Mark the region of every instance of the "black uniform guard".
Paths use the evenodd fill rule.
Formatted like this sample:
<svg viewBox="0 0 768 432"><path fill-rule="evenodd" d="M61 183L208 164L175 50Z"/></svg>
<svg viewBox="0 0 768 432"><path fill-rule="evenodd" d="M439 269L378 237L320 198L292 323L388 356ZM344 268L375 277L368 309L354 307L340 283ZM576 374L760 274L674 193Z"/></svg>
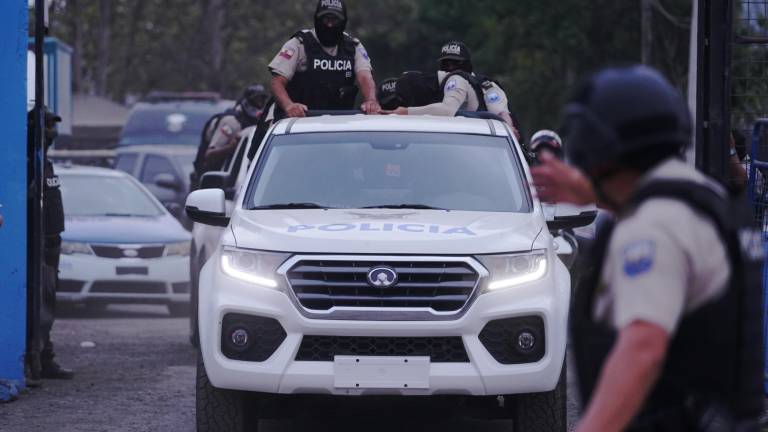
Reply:
<svg viewBox="0 0 768 432"><path fill-rule="evenodd" d="M659 377L628 430L638 431L757 431L763 405L762 294L761 286L763 253L761 234L753 227L753 219L742 201L721 196L710 187L691 181L654 179L638 187L626 205L621 207L622 214L630 213L651 199L664 198L678 201L709 220L716 229L727 253L731 271L724 294L683 315L676 332L672 335ZM596 192L603 202L610 202L601 189L601 182L629 167L646 171L661 161L673 156L688 144L690 129L687 111L682 100L663 78L646 68L629 68L608 71L597 75L577 94L575 102L566 108L567 151L570 161L591 177ZM614 224L610 224L600 230L591 257L595 262L594 272L579 283L572 320L573 340L581 394L585 403L593 398L602 369L614 347L618 332L606 322L597 322L594 315L598 290L602 290L601 279ZM640 100L627 100L640 94Z"/></svg>
<svg viewBox="0 0 768 432"><path fill-rule="evenodd" d="M43 348L40 354L41 368L41 377L52 379L71 379L74 375L72 371L61 367L54 359L55 355L50 335L55 317L56 301L56 292L58 285L58 274L61 246L61 234L64 230L64 215L62 198L58 176L55 174L53 165L47 157L47 151L52 145L57 135L56 123L61 121L61 117L46 111L45 116L45 139L46 157L44 163L43 207L44 235L44 251L43 282L41 309L41 323L43 339Z"/></svg>

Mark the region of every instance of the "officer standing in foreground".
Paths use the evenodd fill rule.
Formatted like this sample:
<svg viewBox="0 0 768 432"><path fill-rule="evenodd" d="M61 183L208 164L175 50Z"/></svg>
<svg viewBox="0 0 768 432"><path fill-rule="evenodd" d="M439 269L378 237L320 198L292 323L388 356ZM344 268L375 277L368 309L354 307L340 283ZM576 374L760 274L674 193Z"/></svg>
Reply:
<svg viewBox="0 0 768 432"><path fill-rule="evenodd" d="M372 74L372 68L369 56L361 42L345 33L348 21L347 8L342 0L319 0L316 8L314 30L304 30L297 33L287 42L269 65L272 75L271 90L277 104L275 111L274 118L278 120L285 117L304 117L307 110L348 110L353 109L358 90L355 84L359 86L363 96L362 110L368 114L376 114L382 111L376 98L376 87Z"/></svg>
<svg viewBox="0 0 768 432"><path fill-rule="evenodd" d="M61 122L61 117L46 110L45 115L45 149L43 199L44 235L44 255L41 308L41 328L43 347L40 355L41 377L49 379L72 379L74 375L73 371L63 368L54 360L55 356L51 339L51 332L55 317L56 301L56 292L58 285L58 274L61 246L61 234L64 230L64 213L59 181L58 177L54 171L53 165L47 156L47 152L53 144L57 134L56 123ZM31 113L29 119L31 124L33 117Z"/></svg>
<svg viewBox="0 0 768 432"><path fill-rule="evenodd" d="M689 142L691 134L689 114L681 96L658 72L640 66L605 70L592 77L566 108L567 156L577 171L549 156L532 172L542 198L584 204L594 198L617 216L616 224L600 233L590 257L598 262L595 273L577 290L572 320L572 334L582 400L588 405L577 431L756 431L763 406L762 297L762 237L742 203L729 199L723 187L677 158Z"/></svg>
<svg viewBox="0 0 768 432"><path fill-rule="evenodd" d="M474 74L471 54L465 43L458 41L451 41L442 47L439 59L439 69L437 76L440 92L442 97L440 101L429 105L414 107L399 107L385 114L414 115L455 116L458 111L486 111L499 116L511 127L515 126L508 107L508 99L503 89L495 82L489 78Z"/></svg>

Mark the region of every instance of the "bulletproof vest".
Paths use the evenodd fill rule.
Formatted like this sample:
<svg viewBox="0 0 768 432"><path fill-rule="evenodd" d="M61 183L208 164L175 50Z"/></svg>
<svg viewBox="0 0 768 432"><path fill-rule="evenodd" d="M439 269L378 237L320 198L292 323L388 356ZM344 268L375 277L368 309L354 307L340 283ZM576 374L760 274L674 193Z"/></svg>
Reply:
<svg viewBox="0 0 768 432"><path fill-rule="evenodd" d="M292 101L306 105L311 110L346 110L353 109L357 92L355 84L355 58L358 41L345 34L343 41L339 44L336 57L329 55L310 31L301 31L294 35L304 46L307 58L307 67L306 71L296 73L287 86L287 91ZM280 113L275 118L282 118L284 113Z"/></svg>
<svg viewBox="0 0 768 432"><path fill-rule="evenodd" d="M458 70L448 74L441 84L440 92L441 100L445 92L445 88L451 77L458 75L467 80L475 92L479 103L477 111L486 111L488 110L485 98L485 92L489 90L493 87L494 81L486 76L473 74L467 72L462 70Z"/></svg>
<svg viewBox="0 0 768 432"><path fill-rule="evenodd" d="M711 410L727 413L721 417L739 421L758 418L762 414L763 350L763 316L762 269L764 256L762 233L754 227L754 220L743 200L723 198L707 187L690 181L655 181L641 188L632 198L631 206L636 208L650 198L667 198L681 201L713 222L727 251L731 268L731 274L725 295L683 316L676 333L671 340L661 374L639 415L635 419L630 430L694 431L709 430L699 424ZM600 231L590 255L597 262L592 273L579 282L572 314L571 327L581 396L585 403L591 398L601 370L617 338L617 332L607 324L595 322L593 318L594 302L613 229L612 223Z"/></svg>
<svg viewBox="0 0 768 432"><path fill-rule="evenodd" d="M54 236L59 234L64 231L64 215L62 199L60 188L59 177L55 174L52 163L46 159L45 161L43 185L43 209L44 231L46 236Z"/></svg>
<svg viewBox="0 0 768 432"><path fill-rule="evenodd" d="M201 133L200 142L193 165L196 174L201 177L204 172L205 162L205 155L207 151L214 133L219 123L223 117L236 114L235 108L230 108L223 112L213 115L205 124Z"/></svg>

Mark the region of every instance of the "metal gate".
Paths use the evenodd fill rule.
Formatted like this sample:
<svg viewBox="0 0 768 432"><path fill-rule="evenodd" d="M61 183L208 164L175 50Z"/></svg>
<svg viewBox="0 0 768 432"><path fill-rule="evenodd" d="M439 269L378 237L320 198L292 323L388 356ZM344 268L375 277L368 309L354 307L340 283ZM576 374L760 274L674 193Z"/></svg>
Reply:
<svg viewBox="0 0 768 432"><path fill-rule="evenodd" d="M768 252L768 219L765 214L768 209L768 147L768 60L768 0L736 0L734 6L733 40L731 66L731 122L736 150L745 170L748 174L748 197L754 208L758 223L762 226L766 241L766 248ZM764 278L764 290L768 285L768 270ZM768 394L768 365L766 371L766 391ZM768 338L768 319L766 319L766 334ZM768 359L768 339L766 345L766 356ZM768 302L766 302L766 317L768 317Z"/></svg>

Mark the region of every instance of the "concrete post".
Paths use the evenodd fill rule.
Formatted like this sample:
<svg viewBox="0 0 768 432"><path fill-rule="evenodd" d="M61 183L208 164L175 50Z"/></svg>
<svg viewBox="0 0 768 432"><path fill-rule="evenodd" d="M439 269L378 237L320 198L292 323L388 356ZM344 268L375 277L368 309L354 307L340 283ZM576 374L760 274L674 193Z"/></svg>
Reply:
<svg viewBox="0 0 768 432"><path fill-rule="evenodd" d="M0 163L0 213L4 220L0 230L0 402L12 399L24 383L24 361L26 326L27 199L26 78L28 31L28 5L26 0L0 0L0 65L0 124L2 128L2 155Z"/></svg>

